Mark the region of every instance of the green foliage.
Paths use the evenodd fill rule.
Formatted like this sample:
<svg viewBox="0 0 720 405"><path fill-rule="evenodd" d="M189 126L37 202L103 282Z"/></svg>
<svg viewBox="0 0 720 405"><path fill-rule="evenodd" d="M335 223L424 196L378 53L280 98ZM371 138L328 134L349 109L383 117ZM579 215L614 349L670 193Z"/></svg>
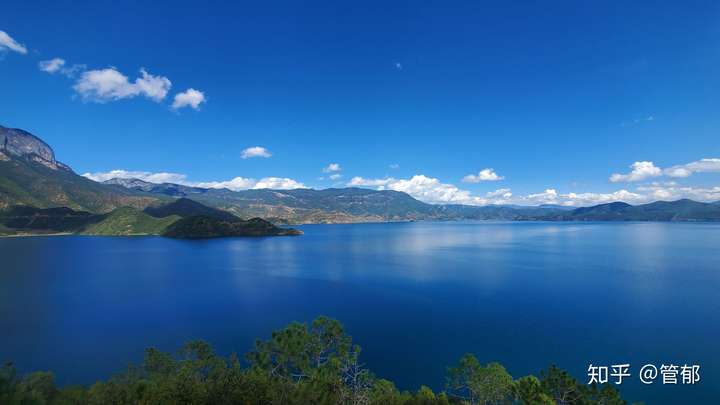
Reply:
<svg viewBox="0 0 720 405"><path fill-rule="evenodd" d="M225 221L233 222L239 220L240 218L227 211L209 207L193 200L186 198L179 198L169 203L145 208L144 212L154 217L159 218L171 216L186 217L202 215Z"/></svg>
<svg viewBox="0 0 720 405"><path fill-rule="evenodd" d="M64 207L97 213L105 213L122 206L132 206L138 208L143 208L154 202L165 198L158 196L141 193L131 190L107 186L78 175L71 171L61 169L55 170L38 163L17 158L6 161L0 161L0 209L6 208L13 205L28 205L43 208Z"/></svg>
<svg viewBox="0 0 720 405"><path fill-rule="evenodd" d="M79 233L93 235L159 235L171 224L179 219L176 215L164 218L155 218L143 212L131 207L121 207L107 214L94 214L83 211L76 211L66 207L48 208L44 209L26 206L14 206L0 212L0 223L7 233Z"/></svg>
<svg viewBox="0 0 720 405"><path fill-rule="evenodd" d="M546 372L541 370L541 385L544 392L548 393L553 400L559 404L578 404L583 398L584 386L581 386L575 378L565 371L558 368L553 364Z"/></svg>
<svg viewBox="0 0 720 405"><path fill-rule="evenodd" d="M122 236L133 235L158 235L163 233L168 227L180 218L177 216L171 216L163 218L156 218L134 208L128 207L121 207L104 216L102 220L96 223L91 224L82 231L82 233L92 235Z"/></svg>
<svg viewBox="0 0 720 405"><path fill-rule="evenodd" d="M535 376L528 376L517 379L514 383L514 387L513 387L515 398L522 403L526 405L552 405L556 403L544 392L540 382Z"/></svg>
<svg viewBox="0 0 720 405"><path fill-rule="evenodd" d="M589 405L593 404L604 405L623 405L626 403L621 397L618 391L611 385L604 385L600 388L594 384L589 386L585 384L580 383L567 372L553 365L546 371L541 371L541 384L542 392L549 396L553 402L552 403L574 405Z"/></svg>
<svg viewBox="0 0 720 405"><path fill-rule="evenodd" d="M267 341L257 341L255 350L249 353L247 357L251 367L265 375L281 389L280 394L285 403L295 402L300 403L335 404L347 399L352 403L355 398L369 396L370 377L366 370L362 369L357 362L360 350L344 332L342 325L338 321L325 317L318 317L309 328L306 324L294 323L284 329L273 333L272 338Z"/></svg>
<svg viewBox="0 0 720 405"><path fill-rule="evenodd" d="M101 215L96 215L83 211L77 211L64 207L42 209L28 206L14 206L7 209L0 211L0 223L6 230L16 232L39 233L65 233L78 232L93 223L101 221L104 217Z"/></svg>
<svg viewBox="0 0 720 405"><path fill-rule="evenodd" d="M451 393L458 397L468 401L471 405L482 404L504 404L512 402L513 379L507 372L503 366L497 363L490 363L483 367L473 354L466 354L461 359L457 366L450 368L447 386Z"/></svg>
<svg viewBox="0 0 720 405"><path fill-rule="evenodd" d="M560 404L591 404L606 405L625 404L614 387L607 385L600 388L581 384L564 371L552 366L538 378L529 375L515 381L499 363L482 364L472 355L466 354L448 373L448 392L435 393L431 388L422 385L416 393L400 392L391 381L376 378L358 362L360 350L338 321L321 316L309 324L295 323L273 333L270 339L257 341L254 350L247 354L245 363L234 355L227 357L218 356L206 341L190 341L175 355L152 348L147 349L143 363L106 381L100 381L87 388L75 386L57 389L52 373L35 372L20 379L11 363L0 368L0 404L16 405L129 404L287 405L323 404L332 405L428 405L511 404L541 405Z"/></svg>
<svg viewBox="0 0 720 405"><path fill-rule="evenodd" d="M229 213L216 210L188 200L179 200L176 204L157 208L161 211L150 211L154 214L173 212L187 213L192 211L209 212L214 216L197 215L182 218L178 215L156 217L132 207L121 207L107 214L94 214L65 207L41 208L19 205L0 210L0 235L23 234L74 233L89 235L119 236L142 235L161 235L178 238L205 238L231 236L258 236L299 235L300 231L278 227L269 222L259 218L255 218L245 221Z"/></svg>
<svg viewBox="0 0 720 405"><path fill-rule="evenodd" d="M227 221L203 215L197 215L180 219L174 222L164 231L163 235L168 237L189 239L240 236L269 236L298 235L302 232L292 229L287 229L278 227L267 221L259 218L254 218L246 221L238 219Z"/></svg>

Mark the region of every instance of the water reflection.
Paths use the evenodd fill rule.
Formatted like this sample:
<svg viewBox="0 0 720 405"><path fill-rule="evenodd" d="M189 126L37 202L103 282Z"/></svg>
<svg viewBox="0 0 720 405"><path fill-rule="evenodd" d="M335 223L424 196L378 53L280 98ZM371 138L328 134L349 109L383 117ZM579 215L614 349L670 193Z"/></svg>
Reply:
<svg viewBox="0 0 720 405"><path fill-rule="evenodd" d="M128 361L139 361L145 346L156 345L172 351L189 338L206 338L224 352L249 350L254 340L293 320L308 320L322 313L342 319L363 348L364 361L381 376L390 377L406 389L423 383L441 387L445 368L465 352L473 351L484 361L502 361L515 376L531 373L554 361L582 376L589 361L695 361L703 364L706 382L720 379L720 350L715 342L720 334L720 248L720 225L649 223L415 223L396 224L312 225L302 227L306 235L298 237L181 241L158 238L114 238L68 237L0 239L0 361L13 358L22 369L55 369L61 382L90 382L124 368ZM672 399L672 392L662 394L628 384L627 391L650 404ZM706 398L720 397L717 384L706 384L694 391Z"/></svg>

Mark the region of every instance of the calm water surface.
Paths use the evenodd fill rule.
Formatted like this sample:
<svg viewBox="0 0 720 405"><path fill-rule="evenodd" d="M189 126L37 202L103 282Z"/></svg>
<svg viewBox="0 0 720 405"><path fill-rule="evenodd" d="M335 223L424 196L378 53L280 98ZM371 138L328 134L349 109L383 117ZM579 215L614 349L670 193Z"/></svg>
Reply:
<svg viewBox="0 0 720 405"><path fill-rule="evenodd" d="M474 352L482 362L499 361L516 377L536 372L554 362L584 381L588 364L631 363L633 378L620 387L628 398L652 404L700 402L717 403L720 389L720 225L650 223L416 223L303 226L304 237L180 241L154 237L117 238L99 237L45 237L0 239L0 360L13 360L22 371L45 369L55 371L60 383L90 383L124 369L129 362L139 362L147 345L174 352L186 339L208 339L222 354L251 350L255 338L262 337L294 320L308 321L323 313L341 320L363 349L362 359L377 375L394 380L403 389L416 389L421 383L441 389L446 368L466 352ZM701 364L701 382L694 386L640 385L636 373L645 363Z"/></svg>

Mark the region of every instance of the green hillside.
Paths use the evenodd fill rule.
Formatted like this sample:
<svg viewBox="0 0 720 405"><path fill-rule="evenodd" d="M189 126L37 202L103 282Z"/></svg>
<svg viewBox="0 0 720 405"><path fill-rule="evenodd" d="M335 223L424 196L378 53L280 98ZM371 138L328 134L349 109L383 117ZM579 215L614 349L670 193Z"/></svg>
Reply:
<svg viewBox="0 0 720 405"><path fill-rule="evenodd" d="M200 203L187 198L180 198L168 203L164 204L145 208L144 212L154 217L159 218L167 217L173 215L184 217L200 215L211 217L226 221L235 221L241 218L229 212L206 206Z"/></svg>
<svg viewBox="0 0 720 405"><path fill-rule="evenodd" d="M136 235L159 235L165 232L167 227L181 218L175 215L162 218L156 218L134 208L130 207L121 207L104 216L104 219L85 228L81 233L91 235L125 236Z"/></svg>
<svg viewBox="0 0 720 405"><path fill-rule="evenodd" d="M246 221L223 212L217 214L213 209L194 202L189 203L181 203L183 207L193 207L193 211L214 213L220 216L193 215L182 217L178 215L170 215L158 218L132 207L122 207L105 214L95 214L84 211L77 211L66 207L50 208L40 208L18 205L0 211L0 236L19 235L76 234L111 236L159 235L177 238L207 238L237 236L278 236L303 234L297 230L278 227L267 221L259 218L254 218Z"/></svg>
<svg viewBox="0 0 720 405"><path fill-rule="evenodd" d="M82 177L69 170L61 169L53 169L32 161L28 161L20 158L15 158L7 160L0 160L0 209L6 208L13 205L27 205L41 208L60 207L68 207L73 209L99 213L107 212L122 206L132 206L138 208L143 208L158 200L158 196L143 195L137 191L104 185Z"/></svg>
<svg viewBox="0 0 720 405"><path fill-rule="evenodd" d="M243 236L284 236L299 235L303 232L293 229L280 228L265 220L258 218L254 218L246 221L238 219L231 221L226 221L211 217L205 216L193 216L181 219L171 224L164 233L166 237L192 239L224 237Z"/></svg>
<svg viewBox="0 0 720 405"><path fill-rule="evenodd" d="M10 234L21 233L74 233L79 232L94 223L102 221L105 216L91 213L84 211L76 211L66 207L50 208L44 209L20 205L11 207L7 209L0 211L0 224L4 228L0 228L0 233Z"/></svg>

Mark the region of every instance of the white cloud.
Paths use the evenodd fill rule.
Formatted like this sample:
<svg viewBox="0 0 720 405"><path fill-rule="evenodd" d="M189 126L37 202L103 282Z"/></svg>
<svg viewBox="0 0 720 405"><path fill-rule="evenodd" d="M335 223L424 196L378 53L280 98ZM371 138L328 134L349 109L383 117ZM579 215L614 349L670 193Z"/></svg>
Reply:
<svg viewBox="0 0 720 405"><path fill-rule="evenodd" d="M77 72L84 71L72 88L85 100L101 103L140 96L146 97L156 102L164 100L172 87L172 83L167 77L152 75L144 69L140 69L140 75L132 83L128 77L113 67L94 70L86 70L86 65L76 64L68 67L64 59L58 57L38 63L39 69L45 72L53 74L58 72L68 77L73 77ZM198 110L201 104L207 102L203 92L189 87L186 91L176 94L171 105L172 110L188 107Z"/></svg>
<svg viewBox="0 0 720 405"><path fill-rule="evenodd" d="M568 193L564 194L560 193L555 189L547 189L543 192L519 197L515 199L515 203L528 205L553 204L576 207L594 205L620 201L635 204L649 202L650 198L645 195L628 191L623 189L610 193Z"/></svg>
<svg viewBox="0 0 720 405"><path fill-rule="evenodd" d="M473 197L469 191L462 190L453 185L441 183L438 179L429 177L422 175L416 175L409 179L401 179L390 182L386 187L392 190L405 192L423 201L437 203L485 204L484 200L478 197Z"/></svg>
<svg viewBox="0 0 720 405"><path fill-rule="evenodd" d="M104 69L85 71L74 86L74 90L86 100L97 102L104 102L136 97L142 95L157 102L164 100L172 85L168 78L161 76L153 76L143 69L140 70L141 77L135 79L134 83L130 83L127 77L113 67Z"/></svg>
<svg viewBox="0 0 720 405"><path fill-rule="evenodd" d="M347 185L351 187L383 187L387 186L391 182L396 180L392 178L380 179L368 179L361 177L357 176L352 178L350 182Z"/></svg>
<svg viewBox="0 0 720 405"><path fill-rule="evenodd" d="M49 73L55 73L59 71L63 68L66 63L64 59L60 58L55 58L48 60L44 61L40 61L38 64L40 70Z"/></svg>
<svg viewBox="0 0 720 405"><path fill-rule="evenodd" d="M250 178L236 177L230 180L226 181L192 183L192 185L198 187L219 189L226 188L235 191L250 189L291 189L306 188L305 184L289 178L273 177L267 177L257 180Z"/></svg>
<svg viewBox="0 0 720 405"><path fill-rule="evenodd" d="M486 193L486 197L490 198L494 198L501 197L505 199L507 199L511 198L513 194L509 188L503 188L490 192Z"/></svg>
<svg viewBox="0 0 720 405"><path fill-rule="evenodd" d="M27 48L23 45L19 43L15 40L8 34L4 31L0 30L0 52L8 50L23 54L27 54Z"/></svg>
<svg viewBox="0 0 720 405"><path fill-rule="evenodd" d="M638 187L633 191L623 189L607 193L595 193L591 192L579 193L560 193L555 189L548 189L543 192L524 196L513 197L511 201L516 204L526 205L555 204L574 207L589 206L614 202L623 202L635 205L661 200L671 201L686 198L704 202L711 202L720 201L720 187L700 187L680 186L673 182L655 183Z"/></svg>
<svg viewBox="0 0 720 405"><path fill-rule="evenodd" d="M503 204L535 205L546 204L554 204L574 207L594 205L618 201L622 201L633 204L638 204L657 200L659 195L654 189L650 192L634 192L623 189L607 193L560 193L556 188L549 188L539 193L533 193L526 195L516 195L508 188L503 188L488 192L483 196L476 196L466 190L462 190L451 184L445 184L436 179L421 175L416 175L409 179L384 178L380 179L368 179L360 177L355 177L346 185L351 186L371 187L381 190L392 190L405 192L422 201L430 203L441 203L476 205ZM712 193L719 193L716 199L720 199L720 186L715 190L706 190L692 194L695 198L704 201L713 201ZM689 198L690 193L686 189L683 193L677 192L671 194L679 198Z"/></svg>
<svg viewBox="0 0 720 405"><path fill-rule="evenodd" d="M571 193L563 194L560 196L562 200L561 204L569 206L587 206L620 201L632 204L650 202L647 196L622 189L611 193Z"/></svg>
<svg viewBox="0 0 720 405"><path fill-rule="evenodd" d="M266 177L258 181L252 188L255 189L291 189L306 188L305 185L292 179L288 178Z"/></svg>
<svg viewBox="0 0 720 405"><path fill-rule="evenodd" d="M337 180L341 178L343 176L340 174L333 174L329 176L329 179L333 180Z"/></svg>
<svg viewBox="0 0 720 405"><path fill-rule="evenodd" d="M394 163L389 165L389 168L395 170L395 169L399 169L400 165L396 163Z"/></svg>
<svg viewBox="0 0 720 405"><path fill-rule="evenodd" d="M695 173L720 173L720 159L716 158L706 158L681 165L676 165L665 169L655 166L653 162L649 161L640 161L636 162L631 165L632 171L627 174L612 174L609 180L612 182L632 182L645 180L650 178L662 176L662 175L674 178L685 178L690 176Z"/></svg>
<svg viewBox="0 0 720 405"><path fill-rule="evenodd" d="M52 59L38 62L38 66L40 70L52 74L59 73L70 78L75 76L75 74L86 69L86 65L82 64L74 64L71 66L67 66L66 61L61 58L57 57Z"/></svg>
<svg viewBox="0 0 720 405"><path fill-rule="evenodd" d="M247 159L257 157L268 158L272 156L269 150L263 147L259 146L250 147L245 149L241 152L241 159Z"/></svg>
<svg viewBox="0 0 720 405"><path fill-rule="evenodd" d="M291 189L306 188L306 186L302 183L289 178L271 177L267 177L257 180L250 178L236 177L230 180L224 181L198 182L185 184L197 187L219 189L227 189L235 191L251 189Z"/></svg>
<svg viewBox="0 0 720 405"><path fill-rule="evenodd" d="M341 171L342 169L339 163L330 163L327 167L323 168L322 171L324 173L328 173Z"/></svg>
<svg viewBox="0 0 720 405"><path fill-rule="evenodd" d="M73 64L73 65L69 67L65 67L61 69L61 73L66 76L70 78L74 77L76 73L86 70L87 66L84 64Z"/></svg>
<svg viewBox="0 0 720 405"><path fill-rule="evenodd" d="M465 204L469 205L510 204L528 205L555 204L573 207L588 206L619 201L634 204L640 204L660 200L675 200L683 198L689 198L697 201L710 202L720 201L720 186L710 187L696 187L679 185L674 182L656 182L638 187L632 191L624 189L606 193L580 192L561 193L556 188L549 188L542 192L525 195L516 195L507 187L488 192L481 196L474 195L468 191L460 189L453 185L443 183L437 179L421 175L417 175L407 179L386 178L380 179L367 179L360 177L353 177L346 186L357 186L370 187L380 190L392 190L404 192L424 202L440 204ZM189 186L208 188L238 190L269 188L270 189L286 189L307 188L303 183L290 178L276 177L265 177L258 180L252 178L236 177L229 180L200 182L189 181L186 175L178 173L117 170L107 172L87 173L82 175L99 182L115 178L135 178L153 183L174 183Z"/></svg>
<svg viewBox="0 0 720 405"><path fill-rule="evenodd" d="M409 179L397 179L393 178L377 179L367 179L360 177L355 177L346 185L351 186L356 186L375 187L380 190L392 190L404 192L422 201L430 203L452 203L457 204L480 205L487 204L488 200L480 197L474 196L468 191L462 190L451 184L441 183L438 179L428 177L424 175L416 175Z"/></svg>
<svg viewBox="0 0 720 405"><path fill-rule="evenodd" d="M664 174L670 177L679 178L683 178L688 177L694 173L713 172L720 172L720 159L716 158L706 158L698 161L691 162L687 164L674 166L664 170Z"/></svg>
<svg viewBox="0 0 720 405"><path fill-rule="evenodd" d="M497 181L505 179L503 176L499 176L492 168L486 168L482 170L476 175L466 175L462 180L463 182L468 183L478 183L484 181Z"/></svg>
<svg viewBox="0 0 720 405"><path fill-rule="evenodd" d="M659 167L655 166L653 162L649 161L639 161L634 163L630 166L632 169L630 173L626 174L620 174L616 173L611 175L609 179L612 183L623 182L634 182L644 180L649 178L661 176L663 172Z"/></svg>
<svg viewBox="0 0 720 405"><path fill-rule="evenodd" d="M557 203L558 197L558 192L554 189L547 189L541 193L531 194L523 198L531 203L540 204L550 204Z"/></svg>
<svg viewBox="0 0 720 405"><path fill-rule="evenodd" d="M710 187L701 187L683 186L672 183L652 183L654 184L638 187L638 191L645 193L649 201L662 200L670 201L685 198L693 199L697 201L710 202L720 201L720 186Z"/></svg>
<svg viewBox="0 0 720 405"><path fill-rule="evenodd" d="M683 165L679 165L663 170L664 174L670 177L677 178L685 178L691 176L694 172Z"/></svg>
<svg viewBox="0 0 720 405"><path fill-rule="evenodd" d="M168 78L161 76L155 76L148 74L144 69L140 69L142 77L135 80L135 86L137 89L139 94L142 94L154 101L158 102L164 99L169 91L171 86L171 82Z"/></svg>
<svg viewBox="0 0 720 405"><path fill-rule="evenodd" d="M107 172L85 173L82 176L98 182L106 181L114 178L131 179L138 179L152 183L166 183L187 184L187 176L182 174L165 172L156 173L144 171L129 171L120 169Z"/></svg>
<svg viewBox="0 0 720 405"><path fill-rule="evenodd" d="M237 177L229 180L223 181L193 182L188 180L186 175L177 173L118 170L113 170L107 172L85 173L83 176L92 180L100 182L115 178L132 179L137 179L156 184L167 183L171 183L194 187L221 189L226 188L234 191L250 189L262 189L266 188L275 189L287 189L306 188L305 184L289 178L273 177L266 177L256 180L251 178Z"/></svg>
<svg viewBox="0 0 720 405"><path fill-rule="evenodd" d="M225 188L236 191L238 190L251 189L256 184L255 180L250 178L236 177L232 179L224 181L216 181L193 183L192 185L197 187L219 189L223 189Z"/></svg>
<svg viewBox="0 0 720 405"><path fill-rule="evenodd" d="M172 109L176 110L188 106L198 111L200 104L207 102L205 96L203 92L192 88L190 88L183 92L179 93L175 95L172 105Z"/></svg>
<svg viewBox="0 0 720 405"><path fill-rule="evenodd" d="M75 84L74 88L84 99L97 99L98 101L118 99L137 96L137 90L133 85L129 83L128 78L113 68L108 69L94 70L83 73L81 79Z"/></svg>

